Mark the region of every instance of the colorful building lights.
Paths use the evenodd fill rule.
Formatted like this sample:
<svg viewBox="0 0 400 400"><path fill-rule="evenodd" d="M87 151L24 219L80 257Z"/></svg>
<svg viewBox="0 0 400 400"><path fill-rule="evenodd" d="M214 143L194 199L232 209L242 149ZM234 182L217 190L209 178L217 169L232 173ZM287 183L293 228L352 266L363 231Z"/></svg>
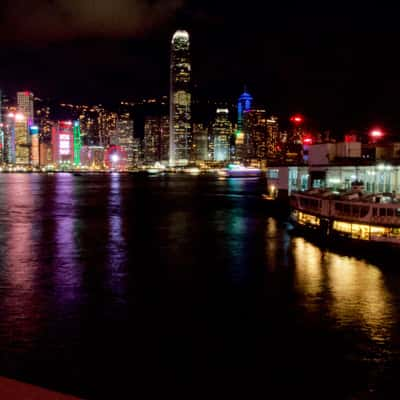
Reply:
<svg viewBox="0 0 400 400"><path fill-rule="evenodd" d="M79 121L75 121L74 124L73 128L74 148L74 165L78 167L81 163L81 156L80 156L82 144L81 137L80 125Z"/></svg>

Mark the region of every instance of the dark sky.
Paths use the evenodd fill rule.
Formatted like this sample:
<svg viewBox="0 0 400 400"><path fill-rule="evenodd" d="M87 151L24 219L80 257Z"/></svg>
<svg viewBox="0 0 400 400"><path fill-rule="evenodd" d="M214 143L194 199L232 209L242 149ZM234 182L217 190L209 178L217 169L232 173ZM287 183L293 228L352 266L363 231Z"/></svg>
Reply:
<svg viewBox="0 0 400 400"><path fill-rule="evenodd" d="M243 1L239 7L234 1L135 0L6 0L0 16L0 47L2 56L0 66L0 86L13 93L16 89L31 89L39 96L79 102L110 103L138 97L168 94L169 45L172 32L179 27L191 32L194 82L197 94L215 99L231 101L238 96L246 83L257 102L278 115L287 115L292 112L302 112L322 129L331 128L335 131L344 131L351 128L362 129L378 124L395 133L400 131L399 97L400 93L400 39L397 9L390 9L381 2L369 7L366 3L334 2Z"/></svg>

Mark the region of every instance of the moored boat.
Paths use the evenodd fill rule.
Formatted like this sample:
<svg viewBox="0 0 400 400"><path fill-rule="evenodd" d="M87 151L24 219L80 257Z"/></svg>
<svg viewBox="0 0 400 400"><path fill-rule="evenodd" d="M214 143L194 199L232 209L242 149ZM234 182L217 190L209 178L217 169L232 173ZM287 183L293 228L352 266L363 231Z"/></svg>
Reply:
<svg viewBox="0 0 400 400"><path fill-rule="evenodd" d="M400 247L400 197L393 193L381 193L369 194L363 193L362 189L358 188L346 193L340 193L330 190L323 190L315 189L302 192L293 192L290 198L291 214L291 220L295 227L329 238L341 238L363 242L385 243Z"/></svg>

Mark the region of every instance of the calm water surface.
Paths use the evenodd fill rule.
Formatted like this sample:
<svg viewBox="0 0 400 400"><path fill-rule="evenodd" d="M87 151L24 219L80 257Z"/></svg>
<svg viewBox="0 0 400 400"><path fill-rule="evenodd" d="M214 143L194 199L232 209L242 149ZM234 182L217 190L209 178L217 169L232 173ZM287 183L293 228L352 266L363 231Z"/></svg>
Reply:
<svg viewBox="0 0 400 400"><path fill-rule="evenodd" d="M118 175L98 176L3 174L0 178L0 374L86 398L203 398L207 397L272 398L295 397L349 399L399 398L400 391L397 387L400 370L400 269L398 258L383 254L360 254L356 257L347 252L320 248L305 239L288 235L284 217L277 216L260 198L265 183L254 180L218 180L208 177L184 177L145 178Z"/></svg>

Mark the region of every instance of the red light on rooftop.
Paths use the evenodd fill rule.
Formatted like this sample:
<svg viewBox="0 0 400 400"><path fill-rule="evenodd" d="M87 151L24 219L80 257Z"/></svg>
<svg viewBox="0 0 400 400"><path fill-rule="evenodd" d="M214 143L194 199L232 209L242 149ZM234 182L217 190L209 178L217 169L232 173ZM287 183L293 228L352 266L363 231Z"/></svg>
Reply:
<svg viewBox="0 0 400 400"><path fill-rule="evenodd" d="M385 135L384 134L381 130L377 129L375 129L371 131L370 134L371 137L376 139L381 138Z"/></svg>
<svg viewBox="0 0 400 400"><path fill-rule="evenodd" d="M308 135L304 137L303 140L303 145L312 145L313 143L313 137L312 137Z"/></svg>
<svg viewBox="0 0 400 400"><path fill-rule="evenodd" d="M294 115L290 118L290 120L291 122L295 124L300 124L304 122L304 117L302 115L298 114Z"/></svg>
<svg viewBox="0 0 400 400"><path fill-rule="evenodd" d="M345 135L344 139L346 143L358 142L357 141L357 136L354 134L349 134Z"/></svg>

